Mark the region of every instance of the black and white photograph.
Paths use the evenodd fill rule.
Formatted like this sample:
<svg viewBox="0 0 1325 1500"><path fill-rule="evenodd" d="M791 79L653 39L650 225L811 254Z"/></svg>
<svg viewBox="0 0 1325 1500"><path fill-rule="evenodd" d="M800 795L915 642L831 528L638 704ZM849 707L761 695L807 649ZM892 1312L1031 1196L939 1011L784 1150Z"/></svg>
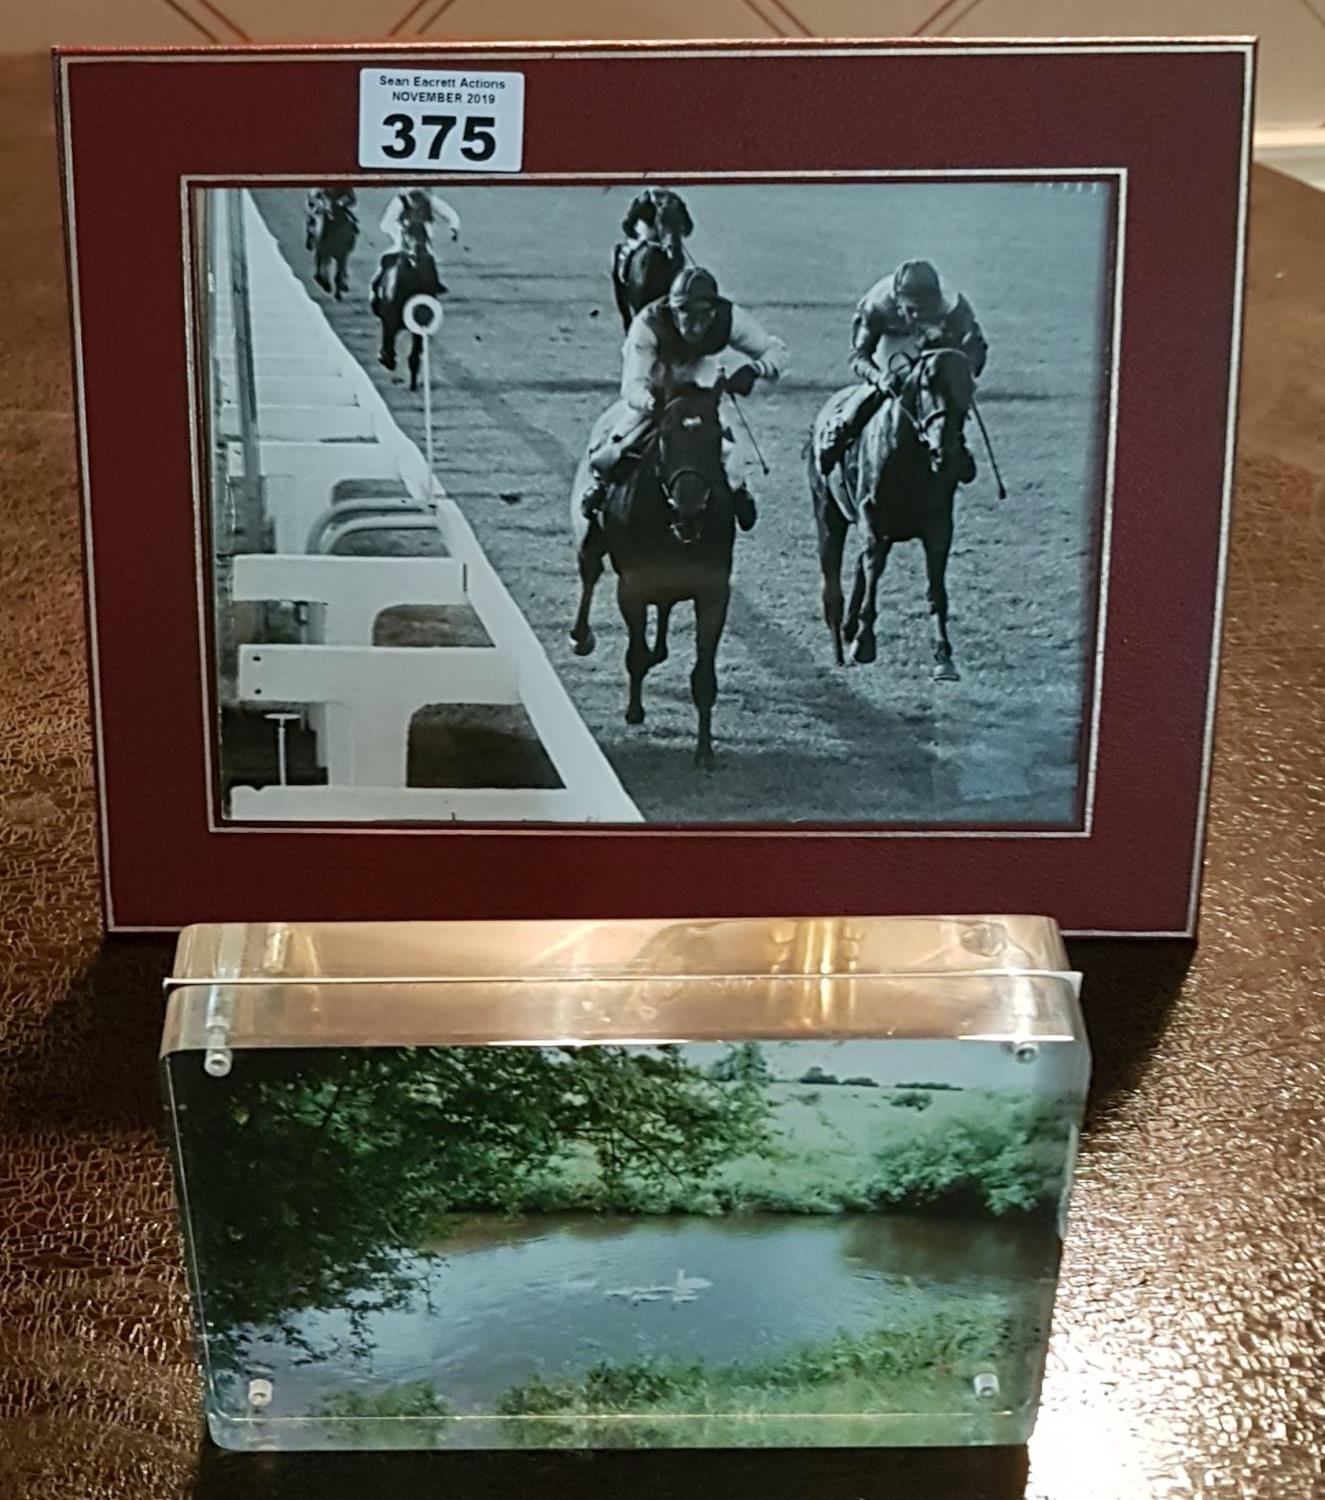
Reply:
<svg viewBox="0 0 1325 1500"><path fill-rule="evenodd" d="M618 181L585 185L361 179L193 190L202 401L200 514L210 642L212 776L222 823L828 825L921 831L1068 832L1089 827L1115 377L1119 179L1098 176Z"/></svg>

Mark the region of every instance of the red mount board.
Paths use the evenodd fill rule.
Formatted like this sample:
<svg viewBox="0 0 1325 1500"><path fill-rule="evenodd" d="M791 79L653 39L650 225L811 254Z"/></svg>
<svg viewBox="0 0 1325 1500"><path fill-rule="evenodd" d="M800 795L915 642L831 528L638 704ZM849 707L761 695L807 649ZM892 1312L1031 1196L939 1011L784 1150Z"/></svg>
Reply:
<svg viewBox="0 0 1325 1500"><path fill-rule="evenodd" d="M57 65L89 592L88 606L107 922L112 931L171 929L197 921L894 913L1004 909L1049 913L1069 932L1177 936L1195 934L1227 542L1246 213L1253 45L1237 39L1124 43L567 44L59 53ZM1111 208L1105 305L1108 415L1085 614L1078 792L1070 816L1038 822L770 819L624 825L508 823L262 825L217 815L215 693L210 674L202 504L206 396L192 370L186 261L190 195L204 186L352 181L366 193L394 179L360 169L356 138L360 71L374 65L524 74L522 172L493 187L636 184L648 178L678 185L969 180L1066 179L1105 183ZM852 307L827 314L844 349ZM481 181L450 174L435 187L460 194ZM1011 671L1008 693L1033 699L1039 688ZM719 776L740 777L739 750L729 750ZM815 644L824 673L833 671L825 636Z"/></svg>

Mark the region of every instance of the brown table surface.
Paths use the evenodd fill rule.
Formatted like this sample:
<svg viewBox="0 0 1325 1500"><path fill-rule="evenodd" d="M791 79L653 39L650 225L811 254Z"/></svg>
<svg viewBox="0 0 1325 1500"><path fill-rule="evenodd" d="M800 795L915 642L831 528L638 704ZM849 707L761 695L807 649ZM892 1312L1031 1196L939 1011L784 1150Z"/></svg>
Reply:
<svg viewBox="0 0 1325 1500"><path fill-rule="evenodd" d="M101 939L64 278L48 68L44 59L0 59L0 369L0 1021L0 1500L150 1500L157 1496L517 1494L679 1496L708 1485L765 1497L951 1496L1097 1500L1247 1497L1289 1500L1325 1495L1325 1231L1320 1204L1325 1151L1325 968L1321 935L1322 618L1319 576L1325 545L1325 196L1265 170L1255 174L1240 453L1202 943L1078 943L1097 1066L1042 1415L1029 1449L953 1453L223 1456L203 1443L167 1157L158 1139L155 1058L170 942Z"/></svg>

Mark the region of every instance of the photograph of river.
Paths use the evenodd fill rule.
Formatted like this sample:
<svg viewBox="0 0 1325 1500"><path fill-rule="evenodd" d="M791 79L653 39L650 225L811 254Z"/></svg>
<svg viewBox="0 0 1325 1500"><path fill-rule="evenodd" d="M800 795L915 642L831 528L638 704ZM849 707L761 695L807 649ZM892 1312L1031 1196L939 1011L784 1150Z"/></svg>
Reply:
<svg viewBox="0 0 1325 1500"><path fill-rule="evenodd" d="M169 1060L207 1352L211 1410L278 1443L283 1418L323 1446L719 1446L1001 1441L1030 1421L1037 1397L1059 1255L1061 1218L1080 1108L1068 1060L1043 1047L1031 1068L998 1042L749 1042L653 1046L301 1049L241 1052L229 1077L210 1078L188 1053ZM270 1403L253 1411L253 1381L271 1382Z"/></svg>

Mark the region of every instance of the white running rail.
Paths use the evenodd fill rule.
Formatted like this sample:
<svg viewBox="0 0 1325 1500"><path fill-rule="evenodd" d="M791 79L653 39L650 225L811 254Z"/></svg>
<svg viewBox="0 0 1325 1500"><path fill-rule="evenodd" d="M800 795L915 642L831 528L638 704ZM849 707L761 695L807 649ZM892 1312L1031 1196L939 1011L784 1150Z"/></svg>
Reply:
<svg viewBox="0 0 1325 1500"><path fill-rule="evenodd" d="M244 219L261 469L276 551L234 558L232 598L307 604L312 643L241 645L238 696L248 707L306 707L329 778L323 786L282 784L231 789L230 816L242 820L340 823L438 821L638 822L643 818L577 711L528 622L490 564L460 509L448 499L415 444L400 430L376 386L333 331L321 309L287 263L249 193L244 194ZM409 725L419 708L446 704L505 704L522 706L562 784L562 788L413 788L404 784ZM308 533L328 509L337 482L363 479L399 481L401 510L431 513L448 556L441 558L342 557L306 553ZM468 604L492 646L392 648L372 645L373 620L396 604ZM219 357L221 432L231 473L242 471L232 352ZM218 275L219 304L216 324L224 351L233 328L227 278Z"/></svg>

